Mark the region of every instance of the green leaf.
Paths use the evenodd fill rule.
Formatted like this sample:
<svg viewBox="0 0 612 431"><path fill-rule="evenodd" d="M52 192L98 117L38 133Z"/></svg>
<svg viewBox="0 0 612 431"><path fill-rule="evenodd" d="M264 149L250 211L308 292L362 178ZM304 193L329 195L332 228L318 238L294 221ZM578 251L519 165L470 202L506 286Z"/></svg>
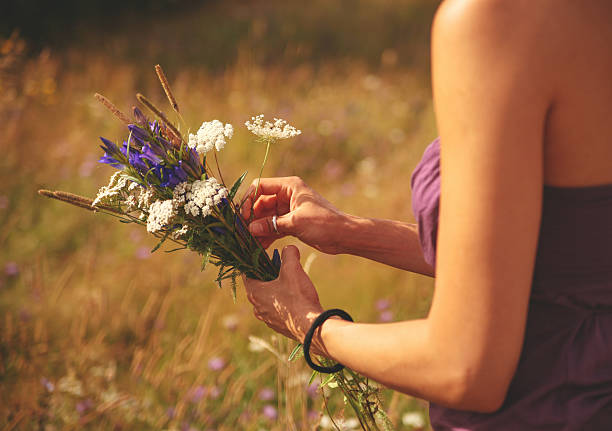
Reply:
<svg viewBox="0 0 612 431"><path fill-rule="evenodd" d="M321 383L319 386L321 388L325 387L327 385L334 380L335 376L334 374L329 374Z"/></svg>
<svg viewBox="0 0 612 431"><path fill-rule="evenodd" d="M260 247L258 247L253 254L253 256L252 260L254 268L257 269L259 268L259 258L263 249Z"/></svg>
<svg viewBox="0 0 612 431"><path fill-rule="evenodd" d="M209 242L205 249L203 253L203 258L201 266L201 271L204 271L208 263L209 263L212 250L212 242L213 241Z"/></svg>
<svg viewBox="0 0 612 431"><path fill-rule="evenodd" d="M127 179L136 183L144 187L146 187L142 180L130 175L125 175L126 179Z"/></svg>
<svg viewBox="0 0 612 431"><path fill-rule="evenodd" d="M147 172L144 177L145 182L149 181L148 180L149 175L153 174L155 168L150 168Z"/></svg>
<svg viewBox="0 0 612 431"><path fill-rule="evenodd" d="M290 354L287 360L291 362L303 356L303 351L302 346L304 346L300 343L298 343L294 348Z"/></svg>
<svg viewBox="0 0 612 431"><path fill-rule="evenodd" d="M220 266L219 273L219 274L216 280L214 280L218 283L218 287L221 289L222 287L223 273L225 267L223 264Z"/></svg>
<svg viewBox="0 0 612 431"><path fill-rule="evenodd" d="M311 385L315 378L319 373L320 372L314 371L313 371L309 380L308 385Z"/></svg>
<svg viewBox="0 0 612 431"><path fill-rule="evenodd" d="M178 247L180 248L170 249L172 250L167 250L164 252L169 253L170 253L178 251L187 249L187 247Z"/></svg>
<svg viewBox="0 0 612 431"><path fill-rule="evenodd" d="M237 271L233 271L231 275L231 287L232 297L234 304L237 302L237 284L236 280L237 276Z"/></svg>
<svg viewBox="0 0 612 431"><path fill-rule="evenodd" d="M248 171L245 171L236 181L233 185L229 193L228 200L232 200L236 194L239 188L244 180L246 176Z"/></svg>
<svg viewBox="0 0 612 431"><path fill-rule="evenodd" d="M151 253L153 253L158 250L163 243L164 243L171 233L171 230L168 230L162 238L158 243L151 251Z"/></svg>

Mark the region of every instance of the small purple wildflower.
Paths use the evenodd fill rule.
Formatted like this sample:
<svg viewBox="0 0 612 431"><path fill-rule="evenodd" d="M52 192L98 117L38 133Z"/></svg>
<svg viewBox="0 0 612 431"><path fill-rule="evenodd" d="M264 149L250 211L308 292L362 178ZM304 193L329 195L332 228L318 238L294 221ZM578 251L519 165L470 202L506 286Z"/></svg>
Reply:
<svg viewBox="0 0 612 431"><path fill-rule="evenodd" d="M30 320L32 317L32 315L30 311L24 308L20 310L19 315L20 319L22 322L26 322Z"/></svg>
<svg viewBox="0 0 612 431"><path fill-rule="evenodd" d="M85 160L80 166L78 171L80 176L83 177L90 177L96 165L94 161L89 160Z"/></svg>
<svg viewBox="0 0 612 431"><path fill-rule="evenodd" d="M175 416L176 412L174 407L168 407L166 411L166 415L169 419L173 419Z"/></svg>
<svg viewBox="0 0 612 431"><path fill-rule="evenodd" d="M215 358L211 358L208 362L208 367L213 371L219 371L225 368L226 364L225 360L223 358L219 357L213 357Z"/></svg>
<svg viewBox="0 0 612 431"><path fill-rule="evenodd" d="M355 191L355 185L351 183L347 182L341 185L340 192L343 196L350 196L354 195Z"/></svg>
<svg viewBox="0 0 612 431"><path fill-rule="evenodd" d="M16 277L19 273L19 267L17 263L15 262L9 262L5 264L5 274L9 277Z"/></svg>
<svg viewBox="0 0 612 431"><path fill-rule="evenodd" d="M268 387L264 387L266 388L261 389L258 396L260 400L265 401L270 401L274 399L275 398L275 394L274 390Z"/></svg>
<svg viewBox="0 0 612 431"><path fill-rule="evenodd" d="M40 381L44 388L49 392L53 392L55 388L54 384L46 378L44 377L40 379Z"/></svg>
<svg viewBox="0 0 612 431"><path fill-rule="evenodd" d="M206 388L200 385L191 390L190 399L191 403L198 403L206 394Z"/></svg>
<svg viewBox="0 0 612 431"><path fill-rule="evenodd" d="M386 311L382 311L379 316L379 321L384 323L391 322L393 319L393 312L389 310L384 310Z"/></svg>
<svg viewBox="0 0 612 431"><path fill-rule="evenodd" d="M239 321L238 317L234 314L229 314L222 319L222 323L225 328L230 331L234 331L238 328Z"/></svg>
<svg viewBox="0 0 612 431"><path fill-rule="evenodd" d="M209 388L209 393L208 391L209 398L213 399L217 399L221 394L221 389L217 386L213 386Z"/></svg>
<svg viewBox="0 0 612 431"><path fill-rule="evenodd" d="M309 421L315 421L320 419L321 418L321 414L319 411L313 410L309 410L307 413L307 417Z"/></svg>
<svg viewBox="0 0 612 431"><path fill-rule="evenodd" d="M389 300L385 298L381 299L376 302L376 309L379 311L383 311L389 308L391 304Z"/></svg>
<svg viewBox="0 0 612 431"><path fill-rule="evenodd" d="M181 426L181 431L196 431L196 429L192 427L190 423L188 422L183 422Z"/></svg>
<svg viewBox="0 0 612 431"><path fill-rule="evenodd" d="M93 402L89 399L85 399L87 400L79 401L76 405L76 409L79 414L82 415L92 408L93 406Z"/></svg>
<svg viewBox="0 0 612 431"><path fill-rule="evenodd" d="M129 238L132 242L137 243L142 239L142 235L143 236L141 231L137 229L132 229L129 233Z"/></svg>
<svg viewBox="0 0 612 431"><path fill-rule="evenodd" d="M313 399L317 397L319 394L319 384L316 382L314 382L312 383L306 387L306 391L309 397L313 398Z"/></svg>
<svg viewBox="0 0 612 431"><path fill-rule="evenodd" d="M148 247L142 246L144 247L140 247L137 249L135 254L138 259L147 259L151 257L150 249Z"/></svg>
<svg viewBox="0 0 612 431"><path fill-rule="evenodd" d="M278 412L276 408L272 405L268 404L264 406L262 410L263 416L272 421L276 420L278 417Z"/></svg>

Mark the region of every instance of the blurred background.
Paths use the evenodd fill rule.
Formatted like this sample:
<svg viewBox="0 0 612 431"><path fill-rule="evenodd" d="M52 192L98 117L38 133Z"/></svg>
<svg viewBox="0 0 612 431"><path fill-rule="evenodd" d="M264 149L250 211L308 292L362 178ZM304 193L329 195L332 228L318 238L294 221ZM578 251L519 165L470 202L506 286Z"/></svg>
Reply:
<svg viewBox="0 0 612 431"><path fill-rule="evenodd" d="M332 430L323 395L327 395L330 412L341 429L356 429L353 415L338 393L307 384L311 373L302 360L289 364L286 359L294 344L278 337L255 318L241 290L234 305L229 288L215 288L213 271L200 272L199 258L189 252L149 252L156 242L143 229L37 196L38 188L60 189L93 197L114 170L95 161L101 156L98 135L117 141L125 136L124 128L92 96L101 92L126 113L136 103L135 92L141 92L170 112L153 67L163 65L188 125L196 130L202 122L216 119L234 124L236 135L220 155L221 168L229 183L248 168L247 184L256 176L265 151L241 125L254 114L284 118L304 132L297 138L279 143L272 151L263 176L299 175L342 210L359 215L412 221L409 178L426 145L436 136L429 77L429 31L438 0L311 0L306 3L275 0L62 0L3 1L0 16L0 266L0 429L49 431L69 429L114 430L166 429L181 430ZM432 280L349 256L326 256L300 244L299 248L325 308L346 308L357 321L370 322L410 319L426 315L430 303ZM398 430L429 430L426 403L382 388L385 407Z"/></svg>

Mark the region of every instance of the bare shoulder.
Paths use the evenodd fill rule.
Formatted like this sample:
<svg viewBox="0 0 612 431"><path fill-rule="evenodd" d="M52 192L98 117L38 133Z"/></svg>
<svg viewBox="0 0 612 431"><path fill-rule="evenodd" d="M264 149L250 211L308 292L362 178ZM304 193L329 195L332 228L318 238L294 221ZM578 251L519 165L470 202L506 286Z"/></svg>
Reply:
<svg viewBox="0 0 612 431"><path fill-rule="evenodd" d="M555 47L566 48L569 43L580 45L583 35L596 34L600 36L612 33L610 22L612 18L612 2L604 0L581 1L563 0L443 0L436 15L433 29L434 37L443 36L477 39L482 42L503 43L505 48L529 48L530 52L544 51L555 53Z"/></svg>
<svg viewBox="0 0 612 431"><path fill-rule="evenodd" d="M435 17L432 33L432 53L434 73L445 81L447 74L462 71L464 76L488 74L491 89L502 85L509 89L517 84L530 94L537 93L544 99L551 99L554 85L551 81L556 72L555 50L551 50L551 40L559 29L550 13L555 13L550 6L554 2L550 0L445 0L441 5Z"/></svg>
<svg viewBox="0 0 612 431"><path fill-rule="evenodd" d="M453 40L457 43L471 42L482 48L491 47L498 50L502 48L507 55L513 52L534 52L540 43L550 38L552 31L559 31L550 15L554 10L548 6L552 1L544 0L444 0L436 15L433 28L433 37L440 39Z"/></svg>

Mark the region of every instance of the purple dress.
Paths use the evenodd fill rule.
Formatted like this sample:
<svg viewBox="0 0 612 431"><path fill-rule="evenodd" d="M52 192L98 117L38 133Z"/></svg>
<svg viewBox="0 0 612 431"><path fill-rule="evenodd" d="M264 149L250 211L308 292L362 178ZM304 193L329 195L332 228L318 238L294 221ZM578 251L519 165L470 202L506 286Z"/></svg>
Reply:
<svg viewBox="0 0 612 431"><path fill-rule="evenodd" d="M496 412L487 414L449 409L432 403L430 407L430 420L435 431L612 431L612 185L570 188L544 186L543 205L539 240L523 348L517 369L502 407ZM430 264L435 265L435 256L439 200L439 140L435 140L427 149L412 176L413 210L419 226L420 238L425 258Z"/></svg>

